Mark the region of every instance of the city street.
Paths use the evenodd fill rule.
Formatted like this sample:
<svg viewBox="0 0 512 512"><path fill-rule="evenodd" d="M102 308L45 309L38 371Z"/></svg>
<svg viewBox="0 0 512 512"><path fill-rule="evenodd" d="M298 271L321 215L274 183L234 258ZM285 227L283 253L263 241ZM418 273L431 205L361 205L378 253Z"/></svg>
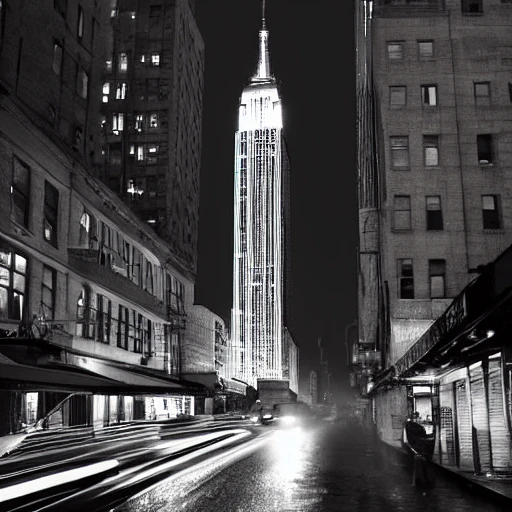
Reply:
<svg viewBox="0 0 512 512"><path fill-rule="evenodd" d="M357 424L339 422L306 429L275 430L263 427L264 439L255 451L221 471L217 461L203 463L180 476L176 475L165 484L157 486L150 492L143 493L115 511L120 512L180 510L187 512L304 511L346 511L350 512L387 511L409 511L491 512L503 509L478 495L438 470L434 489L425 492L412 486L412 470L404 458L385 448L367 431Z"/></svg>

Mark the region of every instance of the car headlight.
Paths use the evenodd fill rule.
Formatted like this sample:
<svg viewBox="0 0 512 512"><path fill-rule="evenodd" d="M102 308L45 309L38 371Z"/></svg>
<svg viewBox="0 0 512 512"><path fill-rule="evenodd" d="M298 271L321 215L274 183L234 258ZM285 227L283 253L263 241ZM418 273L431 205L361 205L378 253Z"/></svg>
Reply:
<svg viewBox="0 0 512 512"><path fill-rule="evenodd" d="M258 422L258 418L257 416L253 416L252 418L251 416L251 421L255 423Z"/></svg>
<svg viewBox="0 0 512 512"><path fill-rule="evenodd" d="M265 414L267 415L263 415L263 419L272 419L273 416L269 414Z"/></svg>
<svg viewBox="0 0 512 512"><path fill-rule="evenodd" d="M288 424L292 424L296 422L296 418L292 416L283 416L281 419L283 423Z"/></svg>

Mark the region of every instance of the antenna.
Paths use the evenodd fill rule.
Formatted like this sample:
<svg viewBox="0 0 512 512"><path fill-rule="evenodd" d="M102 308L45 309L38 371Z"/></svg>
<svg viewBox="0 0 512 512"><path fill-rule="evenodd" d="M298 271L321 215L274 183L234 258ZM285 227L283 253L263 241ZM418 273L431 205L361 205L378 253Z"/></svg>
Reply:
<svg viewBox="0 0 512 512"><path fill-rule="evenodd" d="M266 4L266 0L262 0L262 29L266 29L265 12Z"/></svg>

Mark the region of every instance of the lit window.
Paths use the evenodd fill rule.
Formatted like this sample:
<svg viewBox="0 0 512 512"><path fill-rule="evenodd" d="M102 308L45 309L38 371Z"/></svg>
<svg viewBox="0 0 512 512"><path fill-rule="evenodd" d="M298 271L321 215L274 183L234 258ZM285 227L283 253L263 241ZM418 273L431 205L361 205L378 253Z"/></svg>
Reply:
<svg viewBox="0 0 512 512"><path fill-rule="evenodd" d="M491 102L490 101L490 82L474 82L474 88L475 104L478 106L489 106Z"/></svg>
<svg viewBox="0 0 512 512"><path fill-rule="evenodd" d="M60 44L56 42L54 45L53 61L53 65L52 68L54 73L58 75L61 73L62 61L63 50L61 45Z"/></svg>
<svg viewBox="0 0 512 512"><path fill-rule="evenodd" d="M135 145L133 144L130 145L129 153L130 155L134 155L135 153Z"/></svg>
<svg viewBox="0 0 512 512"><path fill-rule="evenodd" d="M158 126L158 117L156 113L151 113L150 116L150 128L157 128Z"/></svg>
<svg viewBox="0 0 512 512"><path fill-rule="evenodd" d="M439 165L439 137L436 135L423 135L424 155L424 163L426 167L434 167Z"/></svg>
<svg viewBox="0 0 512 512"><path fill-rule="evenodd" d="M158 152L158 146L156 145L149 145L148 151L149 153L153 153L153 154Z"/></svg>
<svg viewBox="0 0 512 512"><path fill-rule="evenodd" d="M494 162L494 157L493 138L491 134L477 134L477 146L478 160L479 164L484 165L492 165Z"/></svg>
<svg viewBox="0 0 512 512"><path fill-rule="evenodd" d="M411 230L411 203L410 196L394 196L394 221L393 228L397 230Z"/></svg>
<svg viewBox="0 0 512 512"><path fill-rule="evenodd" d="M407 169L409 166L409 156L408 137L406 136L404 137L390 137L391 151L392 167L396 169Z"/></svg>
<svg viewBox="0 0 512 512"><path fill-rule="evenodd" d="M106 103L109 101L110 87L110 83L106 82L107 83L104 83L102 91L103 91L103 102Z"/></svg>
<svg viewBox="0 0 512 512"><path fill-rule="evenodd" d="M136 114L135 119L135 130L139 131L139 132L143 131L144 125L144 115L142 114Z"/></svg>
<svg viewBox="0 0 512 512"><path fill-rule="evenodd" d="M16 253L14 249L3 243L0 246L0 319L23 320L25 309L26 278L27 270L27 259L19 254Z"/></svg>
<svg viewBox="0 0 512 512"><path fill-rule="evenodd" d="M137 159L138 161L142 161L144 157L144 150L143 146L139 145L138 147L137 145Z"/></svg>
<svg viewBox="0 0 512 512"><path fill-rule="evenodd" d="M128 61L127 54L125 53L119 53L118 58L118 68L119 72L126 72L128 67Z"/></svg>
<svg viewBox="0 0 512 512"><path fill-rule="evenodd" d="M406 106L406 86L391 86L389 89L389 102L390 106L398 107L399 106Z"/></svg>
<svg viewBox="0 0 512 512"><path fill-rule="evenodd" d="M112 116L112 131L116 132L117 131L123 131L124 129L124 113L113 113Z"/></svg>
<svg viewBox="0 0 512 512"><path fill-rule="evenodd" d="M133 12L130 12L131 19L136 19L136 12L132 11Z"/></svg>
<svg viewBox="0 0 512 512"><path fill-rule="evenodd" d="M498 202L498 195L482 195L482 203L483 225L483 229L500 229L501 225Z"/></svg>
<svg viewBox="0 0 512 512"><path fill-rule="evenodd" d="M151 57L151 64L154 66L159 66L160 64L160 55L158 54L152 54Z"/></svg>
<svg viewBox="0 0 512 512"><path fill-rule="evenodd" d="M433 57L434 53L434 49L433 42L432 40L428 40L426 41L418 41L418 52L420 59L425 58L425 59Z"/></svg>
<svg viewBox="0 0 512 512"><path fill-rule="evenodd" d="M124 100L126 97L127 84L123 82L120 83L118 83L116 89L116 99L120 100L118 99Z"/></svg>
<svg viewBox="0 0 512 512"><path fill-rule="evenodd" d="M398 290L400 299L414 299L414 288L413 265L413 259L398 259L398 273L399 285Z"/></svg>
<svg viewBox="0 0 512 512"><path fill-rule="evenodd" d="M145 56L146 55L142 54L140 60L141 63L144 63L145 61Z"/></svg>
<svg viewBox="0 0 512 512"><path fill-rule="evenodd" d="M402 42L388 42L387 45L388 59L391 60L403 60L404 54L404 43Z"/></svg>
<svg viewBox="0 0 512 512"><path fill-rule="evenodd" d="M445 298L445 260L429 260L430 291L430 296L432 299L437 298Z"/></svg>
<svg viewBox="0 0 512 512"><path fill-rule="evenodd" d="M427 222L427 230L443 230L443 221L441 205L441 200L440 196L426 196Z"/></svg>
<svg viewBox="0 0 512 512"><path fill-rule="evenodd" d="M106 69L109 72L113 71L112 70L112 60L107 60L105 61Z"/></svg>
<svg viewBox="0 0 512 512"><path fill-rule="evenodd" d="M422 104L425 106L437 106L438 102L437 95L437 85L421 85Z"/></svg>

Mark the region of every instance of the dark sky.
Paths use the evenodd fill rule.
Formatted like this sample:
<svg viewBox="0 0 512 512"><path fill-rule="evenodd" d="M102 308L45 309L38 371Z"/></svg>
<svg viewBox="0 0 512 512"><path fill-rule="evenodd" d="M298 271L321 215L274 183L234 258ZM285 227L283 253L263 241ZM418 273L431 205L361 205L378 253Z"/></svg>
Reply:
<svg viewBox="0 0 512 512"><path fill-rule="evenodd" d="M272 72L281 83L285 133L291 162L292 270L292 318L291 330L300 349L301 391L307 384L310 369L315 369L319 359L317 337L322 337L334 382L338 389L347 382L345 328L357 315L356 253L357 243L357 207L355 159L355 72L353 0L267 0L267 22ZM196 18L205 43L206 65L204 99L198 277L196 291L196 302L207 306L228 321L232 304L233 195L234 171L234 135L237 128L238 103L243 87L256 69L261 0L196 0Z"/></svg>

